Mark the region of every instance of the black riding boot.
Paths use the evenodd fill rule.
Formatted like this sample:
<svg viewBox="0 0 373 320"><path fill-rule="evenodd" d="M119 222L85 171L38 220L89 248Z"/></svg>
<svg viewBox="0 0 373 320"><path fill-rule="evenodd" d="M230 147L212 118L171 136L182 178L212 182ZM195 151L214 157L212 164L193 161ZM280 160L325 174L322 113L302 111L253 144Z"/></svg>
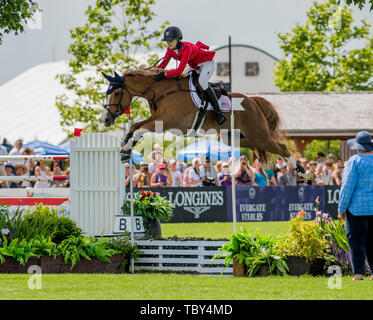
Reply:
<svg viewBox="0 0 373 320"><path fill-rule="evenodd" d="M216 96L215 93L211 87L209 85L208 89L204 90L205 97L206 97L213 107L216 115L216 119L218 124L221 125L227 120L220 109L220 107Z"/></svg>

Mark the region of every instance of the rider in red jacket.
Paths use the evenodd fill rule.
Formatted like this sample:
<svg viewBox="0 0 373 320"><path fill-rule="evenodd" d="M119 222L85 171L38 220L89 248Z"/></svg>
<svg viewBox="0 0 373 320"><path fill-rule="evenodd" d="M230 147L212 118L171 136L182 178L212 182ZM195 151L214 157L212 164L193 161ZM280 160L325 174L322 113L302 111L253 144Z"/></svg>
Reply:
<svg viewBox="0 0 373 320"><path fill-rule="evenodd" d="M199 41L195 44L181 41L183 36L181 30L177 27L171 26L165 30L162 41L167 41L168 47L163 61L158 68L165 69L171 59L172 58L181 62L176 69L165 72L158 73L154 78L158 81L167 78L175 77L183 73L186 66L188 63L190 69L195 70L199 73L199 83L207 99L213 107L217 117L217 121L219 125L226 121L226 117L223 114L220 109L219 103L213 89L209 86L208 82L214 72L215 64L213 60L215 53L214 51L208 51L209 47Z"/></svg>

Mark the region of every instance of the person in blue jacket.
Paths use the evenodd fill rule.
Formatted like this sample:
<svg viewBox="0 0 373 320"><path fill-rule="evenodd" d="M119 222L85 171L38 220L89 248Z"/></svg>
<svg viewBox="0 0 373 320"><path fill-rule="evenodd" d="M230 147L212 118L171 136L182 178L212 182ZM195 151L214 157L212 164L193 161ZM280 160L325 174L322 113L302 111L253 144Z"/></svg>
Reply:
<svg viewBox="0 0 373 320"><path fill-rule="evenodd" d="M338 212L338 217L346 221L346 233L348 240L352 265L352 270L354 275L353 280L362 280L365 272L365 261L367 259L372 275L373 271L373 142L368 131L362 131L357 134L355 139L351 139L347 141L348 146L353 150L359 150L360 152L352 156L347 162L342 174L342 181ZM370 279L373 280L373 274Z"/></svg>

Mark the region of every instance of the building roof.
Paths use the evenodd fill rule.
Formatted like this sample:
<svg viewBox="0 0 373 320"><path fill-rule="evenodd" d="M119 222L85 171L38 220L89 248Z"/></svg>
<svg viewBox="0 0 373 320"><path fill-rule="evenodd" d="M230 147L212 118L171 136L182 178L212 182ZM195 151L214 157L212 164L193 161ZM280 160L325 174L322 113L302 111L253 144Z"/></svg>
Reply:
<svg viewBox="0 0 373 320"><path fill-rule="evenodd" d="M251 49L255 50L259 52L263 53L276 61L278 61L278 58L277 58L271 54L262 49L259 48L251 45L241 44L231 44L231 47L239 47ZM224 49L228 49L229 47L229 45L224 45L213 49L214 51L218 51Z"/></svg>
<svg viewBox="0 0 373 320"><path fill-rule="evenodd" d="M373 91L358 91L356 92L297 92L263 93L255 94L268 100L275 105L283 121L283 129L287 129L290 136L295 137L326 138L326 137L338 139L339 137L344 138L354 137L357 132L364 130L373 132Z"/></svg>

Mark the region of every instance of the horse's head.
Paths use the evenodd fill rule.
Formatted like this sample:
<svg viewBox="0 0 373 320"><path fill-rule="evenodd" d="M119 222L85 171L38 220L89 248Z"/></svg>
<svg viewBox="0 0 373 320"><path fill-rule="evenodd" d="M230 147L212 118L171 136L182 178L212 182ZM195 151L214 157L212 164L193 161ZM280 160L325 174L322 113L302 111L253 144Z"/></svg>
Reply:
<svg viewBox="0 0 373 320"><path fill-rule="evenodd" d="M132 98L126 86L125 78L114 72L114 77L110 77L104 73L102 73L105 78L109 81L109 86L106 92L106 102L104 106L104 110L101 116L101 119L105 126L106 127L110 127L114 123L115 119L125 111L131 102Z"/></svg>

